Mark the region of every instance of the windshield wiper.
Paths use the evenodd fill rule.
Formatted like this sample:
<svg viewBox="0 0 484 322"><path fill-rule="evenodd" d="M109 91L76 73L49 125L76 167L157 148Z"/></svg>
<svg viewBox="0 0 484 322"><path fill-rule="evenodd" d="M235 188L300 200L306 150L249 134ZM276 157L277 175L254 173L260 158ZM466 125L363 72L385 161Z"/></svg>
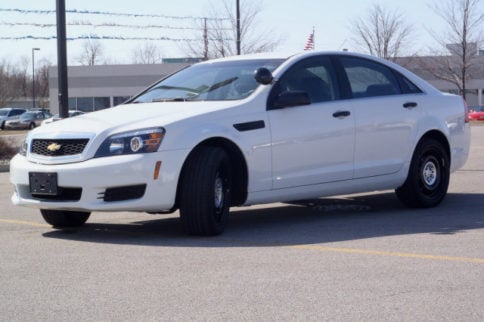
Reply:
<svg viewBox="0 0 484 322"><path fill-rule="evenodd" d="M152 102L183 102L191 100L189 99L191 98L176 97L174 98L158 98L152 99L151 103Z"/></svg>
<svg viewBox="0 0 484 322"><path fill-rule="evenodd" d="M160 89L175 90L181 90L189 93L194 95L198 95L200 93L195 89L191 89L193 88L175 86L166 85L162 85L157 87L156 88L156 89Z"/></svg>
<svg viewBox="0 0 484 322"><path fill-rule="evenodd" d="M227 79L220 82L214 84L207 89L206 92L210 92L217 89L230 84L239 78L237 77L234 77Z"/></svg>

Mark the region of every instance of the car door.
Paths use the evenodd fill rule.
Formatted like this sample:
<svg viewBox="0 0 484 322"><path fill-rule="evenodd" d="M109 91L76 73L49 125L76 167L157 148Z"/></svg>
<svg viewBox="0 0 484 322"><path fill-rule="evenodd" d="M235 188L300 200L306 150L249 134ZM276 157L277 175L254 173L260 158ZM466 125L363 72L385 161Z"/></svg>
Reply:
<svg viewBox="0 0 484 322"><path fill-rule="evenodd" d="M318 184L351 179L353 174L354 126L354 120L352 108L340 100L339 88L336 75L329 56L315 56L303 60L297 63L285 72L276 82L269 96L268 105L268 117L270 124L272 143L272 154L273 188L275 189ZM304 105L277 107L278 99L287 94L298 97L302 94L309 96L310 100Z"/></svg>
<svg viewBox="0 0 484 322"><path fill-rule="evenodd" d="M355 123L355 144L354 167L354 178L360 178L390 174L399 171L412 153L414 138L416 131L416 123L420 113L423 97L422 92L402 75L385 65L364 58L340 55L339 60L350 91Z"/></svg>

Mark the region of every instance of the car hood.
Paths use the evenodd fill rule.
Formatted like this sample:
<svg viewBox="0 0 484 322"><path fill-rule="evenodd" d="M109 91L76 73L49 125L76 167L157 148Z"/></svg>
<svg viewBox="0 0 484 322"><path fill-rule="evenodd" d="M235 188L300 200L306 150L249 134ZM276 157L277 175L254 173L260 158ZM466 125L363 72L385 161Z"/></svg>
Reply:
<svg viewBox="0 0 484 322"><path fill-rule="evenodd" d="M33 130L30 137L61 137L65 134L72 133L89 133L89 136L96 136L102 133L110 134L151 127L165 126L173 122L222 109L226 109L235 105L233 101L201 101L197 102L163 102L149 103L127 104L95 112L85 114L51 123Z"/></svg>

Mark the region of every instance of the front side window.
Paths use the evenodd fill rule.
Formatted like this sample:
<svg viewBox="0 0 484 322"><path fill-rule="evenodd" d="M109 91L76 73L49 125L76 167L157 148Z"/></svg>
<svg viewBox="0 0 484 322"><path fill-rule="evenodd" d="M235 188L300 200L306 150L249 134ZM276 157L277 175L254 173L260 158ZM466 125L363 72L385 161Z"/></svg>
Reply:
<svg viewBox="0 0 484 322"><path fill-rule="evenodd" d="M365 59L350 57L341 57L340 61L345 71L350 87L353 98L383 96L400 94L401 92L400 87L396 78L392 71L387 67L381 64Z"/></svg>
<svg viewBox="0 0 484 322"><path fill-rule="evenodd" d="M259 85L254 78L254 73L257 68L264 67L272 71L284 61L282 60L248 60L246 61L230 61L200 64L189 67L176 73L169 77L162 80L131 101L133 103L143 103L165 101L197 101L236 100L243 99L249 96Z"/></svg>
<svg viewBox="0 0 484 322"><path fill-rule="evenodd" d="M285 92L298 91L307 93L312 104L313 103L332 101L339 98L339 93L336 79L330 58L326 56L318 56L306 59L297 63L282 75L274 87L269 98L268 106L271 107L280 95Z"/></svg>

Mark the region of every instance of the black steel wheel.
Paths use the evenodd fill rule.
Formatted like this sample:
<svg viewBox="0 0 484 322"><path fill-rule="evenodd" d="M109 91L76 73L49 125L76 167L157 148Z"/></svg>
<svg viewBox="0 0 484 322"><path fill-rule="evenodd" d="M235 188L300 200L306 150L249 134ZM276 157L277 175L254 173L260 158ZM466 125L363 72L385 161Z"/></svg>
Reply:
<svg viewBox="0 0 484 322"><path fill-rule="evenodd" d="M449 156L446 150L440 142L434 139L424 139L417 147L414 153L411 163L408 176L404 184L396 190L396 194L400 201L409 207L418 208L424 208L437 206L443 199L446 195L448 187L450 174L450 161Z"/></svg>
<svg viewBox="0 0 484 322"><path fill-rule="evenodd" d="M183 226L188 233L194 235L217 235L223 232L227 224L231 199L231 192L232 176L229 158L226 152L220 147L199 147L190 157L186 164L181 182L180 193L180 215Z"/></svg>

